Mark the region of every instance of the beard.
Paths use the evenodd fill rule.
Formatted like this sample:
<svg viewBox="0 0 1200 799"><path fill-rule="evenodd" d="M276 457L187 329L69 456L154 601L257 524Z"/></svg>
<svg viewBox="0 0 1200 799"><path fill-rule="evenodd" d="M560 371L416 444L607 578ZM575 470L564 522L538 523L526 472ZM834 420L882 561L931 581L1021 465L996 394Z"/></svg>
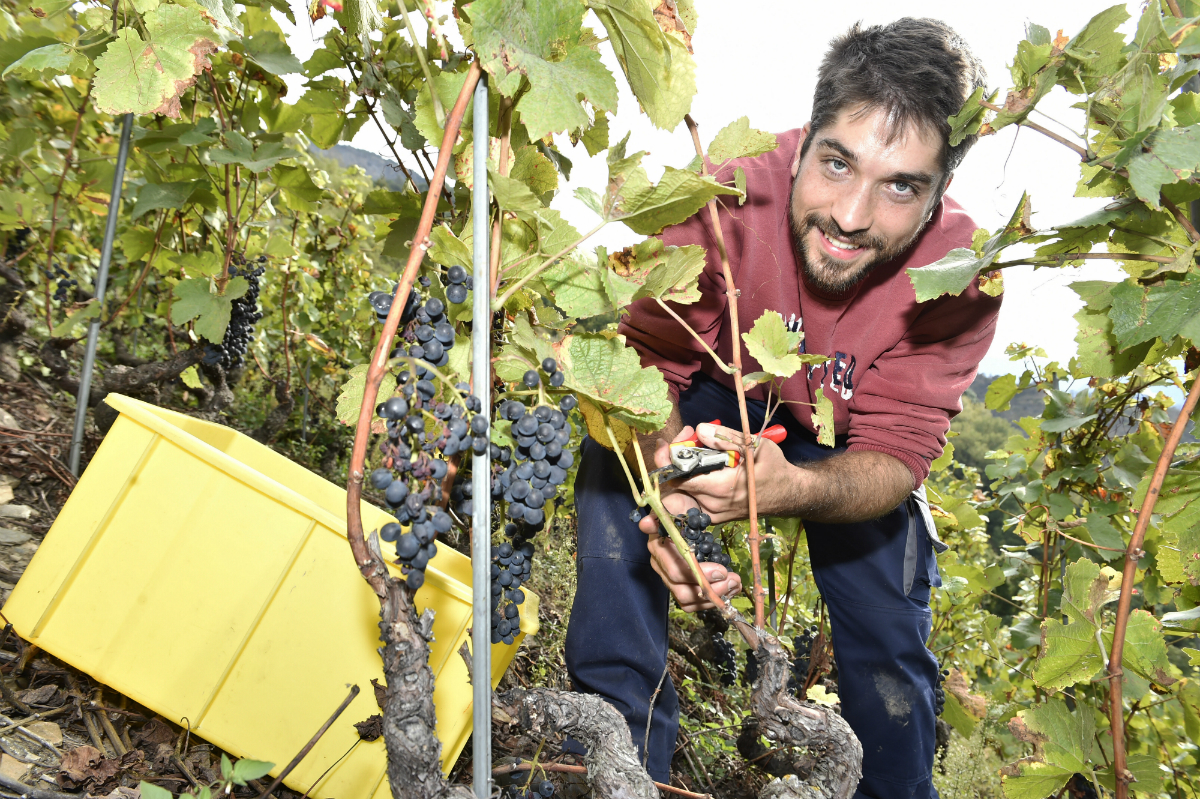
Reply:
<svg viewBox="0 0 1200 799"><path fill-rule="evenodd" d="M811 211L800 220L796 218L792 204L796 186L795 181L789 196L788 217L793 237L793 246L807 282L819 291L832 296L841 296L865 279L877 266L891 260L904 252L912 245L924 226L919 227L908 240L893 243L881 236L872 235L866 232L845 233L833 218ZM829 239L838 238L866 251L853 261L840 261L819 250L810 243L809 234L817 228Z"/></svg>

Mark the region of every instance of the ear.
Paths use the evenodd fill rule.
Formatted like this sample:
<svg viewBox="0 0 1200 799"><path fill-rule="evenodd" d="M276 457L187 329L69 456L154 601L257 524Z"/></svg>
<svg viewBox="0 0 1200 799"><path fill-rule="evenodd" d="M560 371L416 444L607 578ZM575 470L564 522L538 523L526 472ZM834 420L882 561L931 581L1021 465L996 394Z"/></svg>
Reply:
<svg viewBox="0 0 1200 799"><path fill-rule="evenodd" d="M947 179L945 187L943 189L943 193L948 190L953 181L954 177L954 173L951 173Z"/></svg>
<svg viewBox="0 0 1200 799"><path fill-rule="evenodd" d="M804 143L810 131L811 123L806 123L802 128L797 142L796 149L791 165L790 170L793 177L797 175L801 159L801 151Z"/></svg>

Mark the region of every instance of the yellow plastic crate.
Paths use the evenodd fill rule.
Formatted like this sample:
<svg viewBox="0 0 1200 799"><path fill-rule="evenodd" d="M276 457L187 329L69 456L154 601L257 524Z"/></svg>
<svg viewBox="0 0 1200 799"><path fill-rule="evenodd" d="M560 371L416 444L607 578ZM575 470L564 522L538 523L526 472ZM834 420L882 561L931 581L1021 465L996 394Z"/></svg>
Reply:
<svg viewBox="0 0 1200 799"><path fill-rule="evenodd" d="M120 414L2 610L22 637L234 755L275 762L277 775L334 710L354 683L363 690L285 782L295 790L338 799L389 799L384 741L359 742L353 724L379 712L369 680L383 680L379 648L379 603L355 566L345 534L346 491L236 431L111 393L106 400ZM472 731L472 696L464 660L458 653L472 618L470 559L441 545L415 601L436 611L430 657L444 769L449 770ZM524 635L537 632L537 596L527 591L516 642L492 647L493 685L499 682ZM363 522L368 532L394 518L364 501Z"/></svg>

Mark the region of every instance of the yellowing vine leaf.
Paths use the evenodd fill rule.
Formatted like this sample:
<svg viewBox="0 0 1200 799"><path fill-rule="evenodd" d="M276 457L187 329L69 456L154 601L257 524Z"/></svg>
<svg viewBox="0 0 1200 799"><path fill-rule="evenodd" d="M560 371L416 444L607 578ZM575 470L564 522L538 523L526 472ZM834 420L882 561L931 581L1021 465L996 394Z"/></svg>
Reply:
<svg viewBox="0 0 1200 799"><path fill-rule="evenodd" d="M95 105L98 111L113 114L133 113L138 114L158 113L177 118L181 114L180 97L195 81L195 76L212 65L207 57L217 50L220 37L214 26L199 10L166 4L144 15L147 41L132 27L122 28L96 62L97 71L94 86Z"/></svg>
<svg viewBox="0 0 1200 799"><path fill-rule="evenodd" d="M567 337L555 346L560 368L564 374L566 386L605 410L608 415L644 432L654 432L664 425L672 408L665 380L656 368L642 366L637 352L626 346L622 336L611 338L599 335L576 335Z"/></svg>
<svg viewBox="0 0 1200 799"><path fill-rule="evenodd" d="M767 310L763 313L755 323L751 330L741 335L750 355L756 360L765 371L777 377L789 378L804 366L804 362L796 352L803 338L803 333L788 331L779 313Z"/></svg>
<svg viewBox="0 0 1200 799"><path fill-rule="evenodd" d="M813 425L816 430L818 443L824 446L834 447L836 443L834 412L832 401L825 397L822 388L818 388L814 394L815 406L812 418Z"/></svg>

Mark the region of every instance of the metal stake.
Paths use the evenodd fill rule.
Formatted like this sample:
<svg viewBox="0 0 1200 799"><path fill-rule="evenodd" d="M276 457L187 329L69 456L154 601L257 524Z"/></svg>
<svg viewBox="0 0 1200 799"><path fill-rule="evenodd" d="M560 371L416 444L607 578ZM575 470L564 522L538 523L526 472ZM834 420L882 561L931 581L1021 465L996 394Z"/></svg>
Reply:
<svg viewBox="0 0 1200 799"><path fill-rule="evenodd" d="M473 789L477 799L490 799L492 755L491 746L491 593L490 589L491 523L490 450L486 447L483 453L473 455L472 579L473 595L472 646L473 704ZM489 154L489 135L487 75L483 74L475 88L473 137L475 173L472 203L473 227L473 287L472 378L474 390L482 405L480 412L491 419L491 294L489 246L490 240L490 208L486 166Z"/></svg>
<svg viewBox="0 0 1200 799"><path fill-rule="evenodd" d="M95 300L100 306L102 312L123 184L123 179L131 135L133 113L124 116L121 136L108 213L99 269L95 286ZM73 435L69 455L69 468L73 475L79 476L80 459L93 370L101 320L99 316L90 321L84 359L81 371Z"/></svg>

